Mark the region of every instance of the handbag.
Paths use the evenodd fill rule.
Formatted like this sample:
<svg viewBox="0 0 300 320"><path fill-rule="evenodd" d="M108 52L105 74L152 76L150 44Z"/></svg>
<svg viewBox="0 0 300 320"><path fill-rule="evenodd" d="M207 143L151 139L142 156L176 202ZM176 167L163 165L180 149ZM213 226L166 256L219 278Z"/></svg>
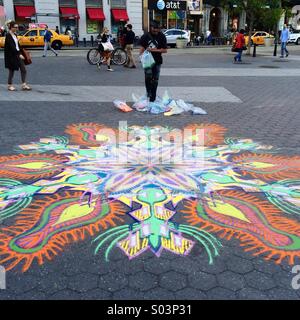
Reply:
<svg viewBox="0 0 300 320"><path fill-rule="evenodd" d="M113 51L114 49L113 45L109 42L105 42L107 43L102 43L104 50L105 51Z"/></svg>
<svg viewBox="0 0 300 320"><path fill-rule="evenodd" d="M31 56L29 52L23 48L20 49L21 55L23 55L25 59L24 60L24 64L26 65L30 65L32 62Z"/></svg>

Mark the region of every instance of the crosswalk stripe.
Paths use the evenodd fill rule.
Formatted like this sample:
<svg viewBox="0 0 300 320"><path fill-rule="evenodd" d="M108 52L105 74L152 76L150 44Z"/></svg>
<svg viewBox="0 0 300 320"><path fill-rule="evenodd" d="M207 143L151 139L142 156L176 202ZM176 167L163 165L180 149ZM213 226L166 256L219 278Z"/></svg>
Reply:
<svg viewBox="0 0 300 320"><path fill-rule="evenodd" d="M291 69L284 68L284 70L280 68L276 69L260 68L244 68L239 67L235 68L162 68L161 73L162 76L175 76L180 77L184 76L191 77L249 77L300 77L300 68L289 68Z"/></svg>
<svg viewBox="0 0 300 320"><path fill-rule="evenodd" d="M29 92L25 92L20 90L15 92L8 92L5 85L0 85L0 89L1 93L0 97L0 101L37 101L76 102L111 102L115 99L118 99L129 102L133 101L132 94L133 93L137 96L141 96L145 94L145 88L141 86L69 86L47 85L33 85L33 90ZM209 103L226 102L239 103L243 102L239 98L235 96L229 91L223 87L159 87L158 93L161 97L166 90L172 99L182 99L191 102L205 102Z"/></svg>

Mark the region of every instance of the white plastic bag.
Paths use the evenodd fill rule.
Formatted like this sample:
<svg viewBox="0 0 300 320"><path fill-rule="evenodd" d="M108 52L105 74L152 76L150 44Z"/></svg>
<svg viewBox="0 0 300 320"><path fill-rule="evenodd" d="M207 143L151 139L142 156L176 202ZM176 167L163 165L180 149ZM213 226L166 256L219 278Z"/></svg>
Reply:
<svg viewBox="0 0 300 320"><path fill-rule="evenodd" d="M152 68L155 63L155 61L153 57L152 53L146 50L145 50L141 57L141 60L142 66L145 70L146 69Z"/></svg>
<svg viewBox="0 0 300 320"><path fill-rule="evenodd" d="M111 42L105 42L107 43L102 43L104 50L105 51L113 51L114 49L113 44L112 46Z"/></svg>

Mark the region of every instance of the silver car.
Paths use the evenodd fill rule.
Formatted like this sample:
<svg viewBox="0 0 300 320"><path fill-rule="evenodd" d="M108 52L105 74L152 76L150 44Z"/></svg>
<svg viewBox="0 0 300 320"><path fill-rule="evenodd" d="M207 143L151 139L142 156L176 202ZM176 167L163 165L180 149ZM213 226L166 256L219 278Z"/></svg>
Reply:
<svg viewBox="0 0 300 320"><path fill-rule="evenodd" d="M189 43L190 41L190 32L185 30L177 29L169 29L165 31L164 32L164 33L167 39L167 44L172 47L174 47L176 46L176 42L177 38L182 37L188 40Z"/></svg>

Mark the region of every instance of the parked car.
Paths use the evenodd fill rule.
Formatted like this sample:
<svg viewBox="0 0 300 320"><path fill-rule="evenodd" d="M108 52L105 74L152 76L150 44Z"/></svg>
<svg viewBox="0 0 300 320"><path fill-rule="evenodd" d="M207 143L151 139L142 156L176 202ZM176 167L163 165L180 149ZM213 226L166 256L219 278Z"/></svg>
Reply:
<svg viewBox="0 0 300 320"><path fill-rule="evenodd" d="M19 34L18 37L20 44L25 47L40 47L44 46L44 37L45 29L39 28L32 28L27 31L22 35ZM70 46L74 44L74 40L68 35L61 34L57 34L54 30L50 30L53 36L51 39L51 46L55 49L61 49L62 46ZM5 43L5 37L0 37L0 48L3 48Z"/></svg>
<svg viewBox="0 0 300 320"><path fill-rule="evenodd" d="M176 46L176 42L177 38L182 37L188 40L189 43L191 39L190 32L185 30L177 29L169 29L165 31L164 32L164 33L167 39L167 44L172 47L174 47Z"/></svg>
<svg viewBox="0 0 300 320"><path fill-rule="evenodd" d="M288 42L291 43L295 43L296 45L300 45L300 30L295 30L291 32L290 35Z"/></svg>
<svg viewBox="0 0 300 320"><path fill-rule="evenodd" d="M255 44L258 45L264 45L265 43L265 38L274 38L274 36L264 31L257 31L256 33L255 31L251 37L251 45ZM247 45L249 40L249 36L246 35L245 38L246 45Z"/></svg>

